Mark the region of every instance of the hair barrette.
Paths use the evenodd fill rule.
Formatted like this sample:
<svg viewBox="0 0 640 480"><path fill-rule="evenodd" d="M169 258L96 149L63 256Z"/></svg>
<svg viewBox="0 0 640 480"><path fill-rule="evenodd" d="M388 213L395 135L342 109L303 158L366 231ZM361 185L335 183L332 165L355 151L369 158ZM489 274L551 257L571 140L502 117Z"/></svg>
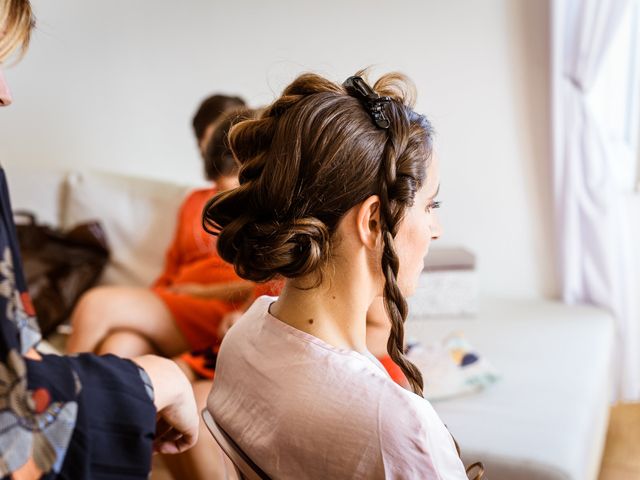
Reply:
<svg viewBox="0 0 640 480"><path fill-rule="evenodd" d="M387 96L379 96L360 76L350 76L343 84L343 86L351 96L358 98L362 102L372 118L374 122L379 128L386 129L390 128L390 122L385 113L384 106L391 102L391 98Z"/></svg>

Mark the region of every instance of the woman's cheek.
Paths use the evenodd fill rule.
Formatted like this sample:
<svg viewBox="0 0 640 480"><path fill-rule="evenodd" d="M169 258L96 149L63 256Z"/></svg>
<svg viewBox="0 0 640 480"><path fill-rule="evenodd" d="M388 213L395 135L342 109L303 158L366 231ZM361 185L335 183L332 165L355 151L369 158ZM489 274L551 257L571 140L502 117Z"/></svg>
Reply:
<svg viewBox="0 0 640 480"><path fill-rule="evenodd" d="M428 249L429 237L424 235L424 225L420 221L411 223L412 228L404 232L403 245L404 248L399 252L400 258L399 286L404 296L410 296L415 292L419 278L424 266L424 258Z"/></svg>
<svg viewBox="0 0 640 480"><path fill-rule="evenodd" d="M431 241L431 233L430 224L424 221L422 226L416 234L417 235L416 242L419 257L415 261L415 270L413 286L413 290L415 291L420 276L424 269L424 261L428 254L429 248Z"/></svg>

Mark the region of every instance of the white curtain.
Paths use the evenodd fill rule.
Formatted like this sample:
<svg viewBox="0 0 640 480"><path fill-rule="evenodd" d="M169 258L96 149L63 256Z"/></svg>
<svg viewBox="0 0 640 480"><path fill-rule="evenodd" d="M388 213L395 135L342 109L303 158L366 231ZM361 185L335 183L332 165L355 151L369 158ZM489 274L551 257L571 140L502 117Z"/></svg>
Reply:
<svg viewBox="0 0 640 480"><path fill-rule="evenodd" d="M623 18L634 0L554 0L552 12L552 110L554 197L559 269L563 299L569 304L586 303L599 306L610 311L616 322L615 370L616 394L619 400L640 400L640 318L636 298L640 293L635 277L634 256L639 254L637 245L632 245L628 209L628 190L619 181L618 169L622 163L603 127L603 119L589 106L588 97L601 71L604 57Z"/></svg>

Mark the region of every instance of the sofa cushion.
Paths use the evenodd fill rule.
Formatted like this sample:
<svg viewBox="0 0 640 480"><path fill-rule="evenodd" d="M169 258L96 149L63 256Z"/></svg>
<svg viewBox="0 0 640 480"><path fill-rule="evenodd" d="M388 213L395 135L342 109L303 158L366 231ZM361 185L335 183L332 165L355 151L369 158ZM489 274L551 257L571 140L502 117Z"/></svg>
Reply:
<svg viewBox="0 0 640 480"><path fill-rule="evenodd" d="M111 258L101 280L101 284L122 284L142 286L148 285L156 278L163 268L165 252L173 237L179 208L186 194L193 186L100 172L82 172L70 174L67 181L67 194L62 223L65 228L90 220L97 220L101 222L106 232L111 252Z"/></svg>

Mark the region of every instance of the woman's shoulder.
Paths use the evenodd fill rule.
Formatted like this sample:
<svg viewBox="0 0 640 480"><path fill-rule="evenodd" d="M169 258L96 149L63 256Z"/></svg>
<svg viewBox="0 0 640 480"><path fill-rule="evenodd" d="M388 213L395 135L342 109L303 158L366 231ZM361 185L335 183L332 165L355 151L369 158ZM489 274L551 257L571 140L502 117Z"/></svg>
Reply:
<svg viewBox="0 0 640 480"><path fill-rule="evenodd" d="M220 377L216 374L217 384L212 392L218 401L223 397L234 404L238 403L237 390L239 383L252 386L242 390L257 389L259 401L268 403L263 406L269 417L278 418L286 413L290 421L287 426L279 426L288 435L297 435L299 426L311 423L321 430L339 432L344 440L361 447L379 449L387 478L407 477L404 473L411 472L410 478L466 478L456 475L463 471L451 437L428 401L396 384L373 359L364 354L336 348L269 315L269 306L277 298L264 296L257 299L252 306L230 330L222 343L220 358ZM440 474L440 470L455 473L448 476ZM253 398L250 402L254 408L257 400ZM281 400L275 403L270 400L277 397ZM246 369L247 364L250 368L240 373L237 369ZM227 368L233 370L233 375L228 375ZM282 391L290 392L282 398ZM270 392L275 385L278 390ZM370 443L375 438L375 447Z"/></svg>
<svg viewBox="0 0 640 480"><path fill-rule="evenodd" d="M379 419L383 431L387 437L394 438L398 436L405 437L407 432L412 432L415 436L420 437L431 428L431 423L442 424L439 418L428 401L412 392L392 382L385 383L385 388L380 388L380 403L387 414Z"/></svg>
<svg viewBox="0 0 640 480"><path fill-rule="evenodd" d="M396 385L392 385L398 388L385 388L381 404L385 414L379 417L379 425L382 453L385 463L389 468L405 473L412 472L416 477L425 478L467 479L463 465L458 455L453 438L429 401ZM394 477L393 472L387 472L390 477Z"/></svg>

